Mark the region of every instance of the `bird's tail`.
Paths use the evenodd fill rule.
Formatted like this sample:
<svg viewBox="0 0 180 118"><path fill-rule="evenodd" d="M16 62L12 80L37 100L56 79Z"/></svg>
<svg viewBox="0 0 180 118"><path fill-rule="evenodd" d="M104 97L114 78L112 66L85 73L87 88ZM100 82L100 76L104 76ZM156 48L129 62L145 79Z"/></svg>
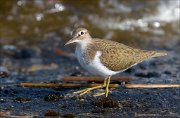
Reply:
<svg viewBox="0 0 180 118"><path fill-rule="evenodd" d="M166 56L168 54L164 52L157 52L152 56L155 57L162 56Z"/></svg>

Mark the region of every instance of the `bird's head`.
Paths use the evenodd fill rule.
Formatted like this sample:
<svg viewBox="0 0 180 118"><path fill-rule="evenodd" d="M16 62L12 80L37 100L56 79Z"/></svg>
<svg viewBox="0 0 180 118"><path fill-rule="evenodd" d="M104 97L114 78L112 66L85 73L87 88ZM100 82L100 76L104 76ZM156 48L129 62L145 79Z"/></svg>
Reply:
<svg viewBox="0 0 180 118"><path fill-rule="evenodd" d="M80 44L88 41L91 40L91 37L87 29L83 28L79 28L75 30L74 30L72 34L73 38L68 41L65 45L67 45L73 43L79 43Z"/></svg>

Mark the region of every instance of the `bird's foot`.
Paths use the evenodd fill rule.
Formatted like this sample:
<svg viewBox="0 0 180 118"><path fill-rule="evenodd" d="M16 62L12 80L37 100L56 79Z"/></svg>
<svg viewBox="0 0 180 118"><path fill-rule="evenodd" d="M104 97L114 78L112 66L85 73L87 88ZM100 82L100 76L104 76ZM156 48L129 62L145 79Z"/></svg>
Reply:
<svg viewBox="0 0 180 118"><path fill-rule="evenodd" d="M107 91L109 92L104 91L104 92L94 94L93 96L96 97L104 95L106 95L107 98L108 94L112 92L113 91Z"/></svg>
<svg viewBox="0 0 180 118"><path fill-rule="evenodd" d="M97 89L106 87L104 86L106 85L102 85L94 87L84 89L73 93L77 94L82 95L83 95L91 91Z"/></svg>
<svg viewBox="0 0 180 118"><path fill-rule="evenodd" d="M90 88L87 88L79 91L77 91L73 93L83 95L84 92L84 94L90 91L88 89Z"/></svg>
<svg viewBox="0 0 180 118"><path fill-rule="evenodd" d="M105 95L105 92L101 92L103 93L97 93L94 95L93 96L95 97Z"/></svg>

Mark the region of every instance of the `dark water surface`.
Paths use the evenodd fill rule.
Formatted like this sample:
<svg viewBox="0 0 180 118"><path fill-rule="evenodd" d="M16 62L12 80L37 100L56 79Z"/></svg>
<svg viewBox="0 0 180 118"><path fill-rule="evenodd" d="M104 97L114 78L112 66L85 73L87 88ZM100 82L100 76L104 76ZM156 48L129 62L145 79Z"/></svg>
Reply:
<svg viewBox="0 0 180 118"><path fill-rule="evenodd" d="M26 43L30 44L39 42L44 41L50 38L55 37L60 41L66 41L68 40L73 29L77 27L85 27L90 30L93 37L97 37L110 39L129 44L130 45L140 46L145 45L141 43L148 43L152 41L161 45L169 45L165 43L172 43L177 40L179 40L179 13L180 15L179 4L180 4L178 0L158 0L142 1L144 0L136 1L132 0L128 1L124 0L119 1L117 0L106 0L108 1L100 0L90 1L82 0L84 1L79 0L75 1L71 0L68 1L64 0L30 0L32 1L26 0L2 0L0 6L0 20L1 18L0 27L0 34L1 44L22 44Z"/></svg>

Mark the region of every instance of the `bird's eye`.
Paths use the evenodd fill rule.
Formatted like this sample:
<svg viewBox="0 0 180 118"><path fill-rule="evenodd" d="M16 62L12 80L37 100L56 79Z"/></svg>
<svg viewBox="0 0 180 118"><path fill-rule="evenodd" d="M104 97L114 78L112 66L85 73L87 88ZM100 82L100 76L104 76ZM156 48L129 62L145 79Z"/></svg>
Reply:
<svg viewBox="0 0 180 118"><path fill-rule="evenodd" d="M81 35L85 34L83 33L85 32L80 32Z"/></svg>

